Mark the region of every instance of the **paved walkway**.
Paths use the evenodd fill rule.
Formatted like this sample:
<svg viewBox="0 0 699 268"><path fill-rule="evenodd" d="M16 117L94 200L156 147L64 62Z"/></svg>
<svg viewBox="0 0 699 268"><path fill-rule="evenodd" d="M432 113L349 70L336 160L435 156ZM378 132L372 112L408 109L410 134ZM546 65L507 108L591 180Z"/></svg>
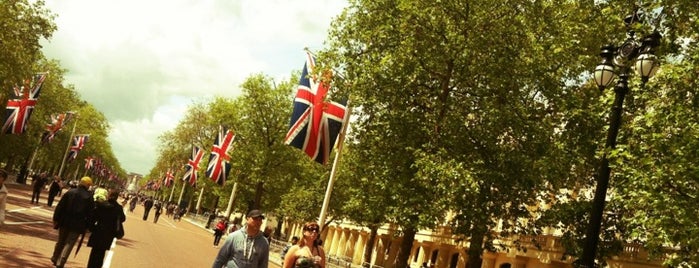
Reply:
<svg viewBox="0 0 699 268"><path fill-rule="evenodd" d="M108 251L104 267L128 268L153 267L210 267L218 251L212 244L213 238L211 230L203 227L205 223L185 217L180 223L163 215L157 223L152 223L153 215L146 221L142 220L142 206L138 206L133 213L126 212L127 218L125 225L126 236L122 239L117 240L112 250ZM47 190L42 193L39 204L30 204L31 194L31 186L27 184L16 184L12 176L5 182L9 192L7 203L7 214L5 225L0 227L0 268L52 267L50 259L57 236L57 231L52 228L51 220L54 207L47 207ZM75 248L65 267L86 267L90 249L87 245L88 234L78 254L74 254ZM276 268L280 267L280 258L277 250L273 249L270 253L270 267Z"/></svg>

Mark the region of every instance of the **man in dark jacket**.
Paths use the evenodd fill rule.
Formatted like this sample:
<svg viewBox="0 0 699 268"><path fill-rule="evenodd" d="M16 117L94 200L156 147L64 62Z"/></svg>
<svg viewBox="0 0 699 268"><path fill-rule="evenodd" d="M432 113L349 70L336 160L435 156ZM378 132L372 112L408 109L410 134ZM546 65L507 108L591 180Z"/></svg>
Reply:
<svg viewBox="0 0 699 268"><path fill-rule="evenodd" d="M150 211L152 208L154 203L151 197L148 197L144 202L144 210L143 219L145 222L148 218Z"/></svg>
<svg viewBox="0 0 699 268"><path fill-rule="evenodd" d="M48 178L47 173L43 172L38 177L34 177L32 185L33 193L32 191L31 203L34 204L39 204L39 201L40 195L44 187L48 181Z"/></svg>
<svg viewBox="0 0 699 268"><path fill-rule="evenodd" d="M117 201L119 194L119 190L111 189L106 196L107 200L102 201L98 199L96 203L96 208L93 217L90 221L91 233L87 246L92 247L87 267L90 268L102 268L106 251L110 248L113 240L117 235L117 230L123 226L118 225L126 220L122 207ZM95 190L95 196L99 190L107 191L102 188Z"/></svg>
<svg viewBox="0 0 699 268"><path fill-rule="evenodd" d="M53 204L54 200L57 195L60 196L60 192L62 189L62 182L60 177L55 175L49 187L49 191L47 204L50 208Z"/></svg>
<svg viewBox="0 0 699 268"><path fill-rule="evenodd" d="M85 233L88 226L88 222L92 215L95 205L93 195L87 190L92 184L91 178L87 177L83 177L80 181L78 187L67 191L60 200L54 212L53 219L54 227L59 230L58 240L56 243L51 260L56 267L63 268L79 236Z"/></svg>

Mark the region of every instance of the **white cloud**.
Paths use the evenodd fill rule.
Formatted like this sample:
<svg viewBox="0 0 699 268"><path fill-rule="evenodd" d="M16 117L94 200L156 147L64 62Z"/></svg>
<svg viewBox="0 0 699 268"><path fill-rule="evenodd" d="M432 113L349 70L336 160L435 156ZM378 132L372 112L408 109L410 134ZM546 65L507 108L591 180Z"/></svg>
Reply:
<svg viewBox="0 0 699 268"><path fill-rule="evenodd" d="M157 137L165 131L174 128L189 104L194 100L216 96L237 96L240 92L238 85L249 75L261 72L281 80L303 66L303 47L321 48L332 18L339 14L347 4L345 0L311 1L206 0L202 1L172 0L123 0L119 1L97 0L47 0L46 5L55 15L58 28L51 40L44 44L44 51L48 58L57 59L67 69L66 82L74 85L83 98L104 113L112 126L110 141L117 157L126 170L145 174L149 172L157 157Z"/></svg>

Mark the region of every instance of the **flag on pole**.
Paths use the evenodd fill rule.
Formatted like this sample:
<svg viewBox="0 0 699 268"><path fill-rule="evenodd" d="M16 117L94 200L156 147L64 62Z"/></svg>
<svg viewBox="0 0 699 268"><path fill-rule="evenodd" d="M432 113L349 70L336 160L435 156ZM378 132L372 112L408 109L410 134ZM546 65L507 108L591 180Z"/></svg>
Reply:
<svg viewBox="0 0 699 268"><path fill-rule="evenodd" d="M223 186L230 169L230 162L229 164L230 157L228 153L232 147L231 145L235 136L233 132L220 125L219 127L219 131L216 139L213 145L209 160L209 163L206 171L206 175L219 185Z"/></svg>
<svg viewBox="0 0 699 268"><path fill-rule="evenodd" d="M155 189L155 184L153 180L150 180L146 183L145 188L147 190L151 190Z"/></svg>
<svg viewBox="0 0 699 268"><path fill-rule="evenodd" d="M73 139L73 144L70 148L70 150L67 156L67 160L70 162L76 158L79 151L82 150L85 144L88 140L89 135L76 135Z"/></svg>
<svg viewBox="0 0 699 268"><path fill-rule="evenodd" d="M27 79L26 79L21 87L15 86L14 89L14 93L20 99L10 99L7 104L5 121L1 132L9 134L22 134L26 129L27 123L36 104L37 103L40 91L47 74L43 73L34 75L32 83Z"/></svg>
<svg viewBox="0 0 699 268"><path fill-rule="evenodd" d="M51 116L51 123L46 125L46 130L42 136L41 143L44 144L49 142L53 140L57 132L62 129L62 127L73 117L73 112L68 112L55 115L55 114Z"/></svg>
<svg viewBox="0 0 699 268"><path fill-rule="evenodd" d="M308 52L306 62L303 68L296 95L288 133L285 138L285 143L302 150L312 159L317 162L323 164L327 163L332 149L342 128L346 111L346 101L340 102L334 102L326 100L326 95L330 88L330 72L324 72L326 82L314 75L313 71L315 64L313 56Z"/></svg>
<svg viewBox="0 0 699 268"><path fill-rule="evenodd" d="M199 169L199 164L203 156L204 151L198 147L192 144L192 155L188 162L185 166L186 171L183 177L183 180L188 182L192 187L196 186L197 179L198 177L197 173Z"/></svg>
<svg viewBox="0 0 699 268"><path fill-rule="evenodd" d="M88 157L84 159L85 163L85 170L89 170L93 167L95 159L92 157Z"/></svg>
<svg viewBox="0 0 699 268"><path fill-rule="evenodd" d="M165 187L171 187L174 181L174 176L170 169L169 168L164 179L164 183L163 183Z"/></svg>

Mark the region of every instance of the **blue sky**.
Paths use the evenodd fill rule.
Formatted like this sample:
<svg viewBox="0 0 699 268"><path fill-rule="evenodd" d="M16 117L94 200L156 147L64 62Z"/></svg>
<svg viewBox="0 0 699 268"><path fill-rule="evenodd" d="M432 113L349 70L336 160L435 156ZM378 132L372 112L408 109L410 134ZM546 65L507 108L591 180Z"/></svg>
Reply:
<svg viewBox="0 0 699 268"><path fill-rule="evenodd" d="M305 46L315 50L322 49L331 21L349 4L344 0L293 0L287 1L243 0L239 1L221 0L188 1L183 0L45 0L46 7L58 16L55 21L58 28L51 39L43 42L44 52L48 58L58 60L67 71L65 83L74 85L83 98L105 114L112 127L109 138L116 156L125 170L145 174L149 172L157 158L157 136L175 127L190 104L211 99L215 96L235 97L241 93L239 86L250 74L263 73L279 80L288 78L292 71L303 68Z"/></svg>

